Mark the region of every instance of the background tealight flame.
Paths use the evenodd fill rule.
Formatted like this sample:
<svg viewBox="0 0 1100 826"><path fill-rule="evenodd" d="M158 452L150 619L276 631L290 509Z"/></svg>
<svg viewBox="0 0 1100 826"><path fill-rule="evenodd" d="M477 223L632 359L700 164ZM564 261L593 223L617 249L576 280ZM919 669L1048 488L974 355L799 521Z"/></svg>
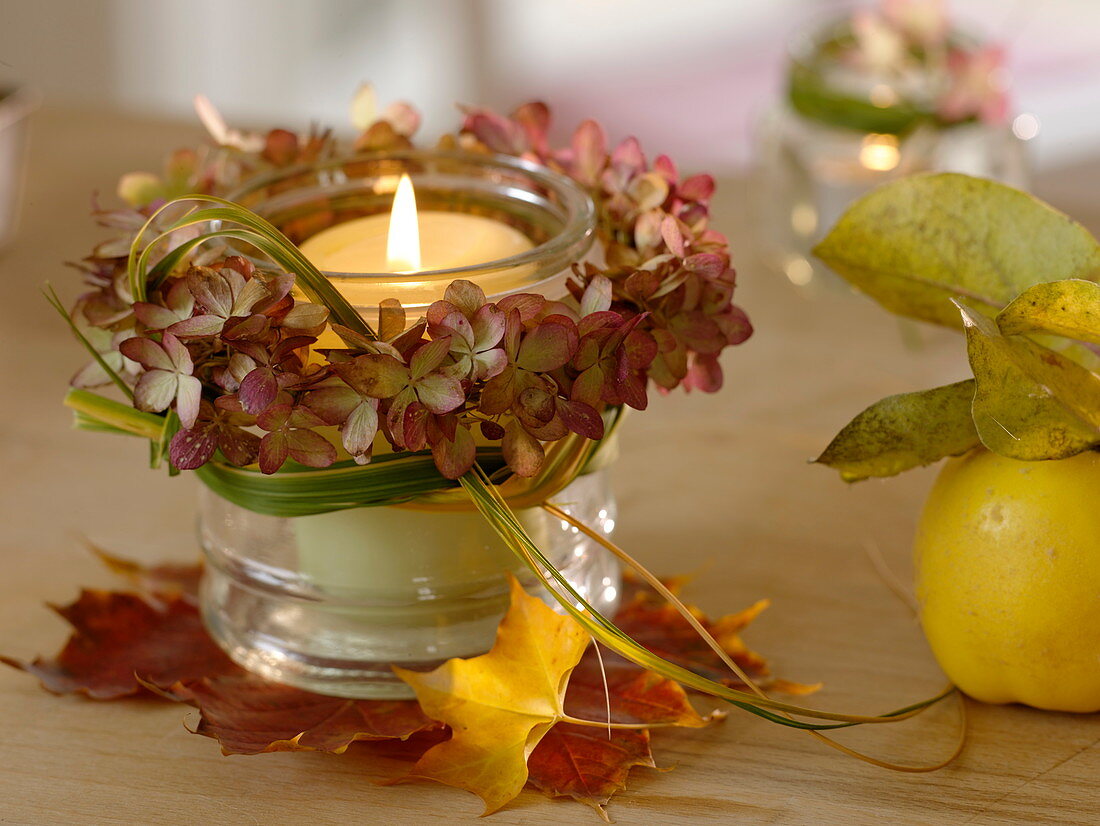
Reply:
<svg viewBox="0 0 1100 826"><path fill-rule="evenodd" d="M403 174L396 189L391 211L387 240L386 256L388 268L392 272L413 272L421 269L421 253L417 212L414 189L411 180L407 174Z"/></svg>

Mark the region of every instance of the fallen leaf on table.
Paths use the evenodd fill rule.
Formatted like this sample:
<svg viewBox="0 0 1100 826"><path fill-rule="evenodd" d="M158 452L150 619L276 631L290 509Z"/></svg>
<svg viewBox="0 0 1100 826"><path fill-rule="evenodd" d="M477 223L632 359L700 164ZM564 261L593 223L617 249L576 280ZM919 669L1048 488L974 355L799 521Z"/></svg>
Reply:
<svg viewBox="0 0 1100 826"><path fill-rule="evenodd" d="M558 722L546 735L535 749L528 760L529 784L550 797L567 796L593 807L604 820L608 820L604 808L614 793L625 789L629 771L636 766L657 768L650 750L650 735L648 730L613 730L609 736L607 730Z"/></svg>
<svg viewBox="0 0 1100 826"><path fill-rule="evenodd" d="M247 675L198 680L189 684L172 686L165 694L200 709L201 718L194 732L217 739L224 754L254 754L282 751L319 751L341 754L355 741L367 740L406 739L415 734L443 730L443 725L428 718L415 701L359 700L325 696Z"/></svg>
<svg viewBox="0 0 1100 826"><path fill-rule="evenodd" d="M567 796L593 807L606 819L604 808L613 794L626 788L627 775L634 766L656 767L650 748L649 730L611 730L558 722L536 747L528 761L529 783L550 797ZM606 690L599 657L593 645L571 674L564 707L571 717L596 721L610 718L612 722L701 727L725 715L718 713L702 717L695 711L682 687L676 683L639 667L614 669L606 674Z"/></svg>
<svg viewBox="0 0 1100 826"><path fill-rule="evenodd" d="M94 699L115 699L144 691L143 682L160 687L216 675L243 673L207 635L197 609L190 600L179 594L149 600L138 595L85 589L74 604L54 608L75 630L57 658L37 658L31 663L0 656L0 661L38 677L45 688L56 693L82 693Z"/></svg>
<svg viewBox="0 0 1100 826"><path fill-rule="evenodd" d="M527 760L541 739L564 714L563 702L569 674L579 661L591 638L573 618L557 614L540 599L527 595L515 579L511 579L511 605L499 627L496 641L489 653L468 659L451 659L432 672L420 673L394 667L395 673L413 688L426 715L452 727L452 739L433 747L420 758L405 779L426 778L477 793L486 804L485 814L496 811L518 795L528 778Z"/></svg>
<svg viewBox="0 0 1100 826"><path fill-rule="evenodd" d="M151 566L147 566L131 560L116 556L89 542L89 549L111 572L119 576L142 592L157 594L181 594L197 600L199 584L203 569L201 562L192 564L167 563Z"/></svg>

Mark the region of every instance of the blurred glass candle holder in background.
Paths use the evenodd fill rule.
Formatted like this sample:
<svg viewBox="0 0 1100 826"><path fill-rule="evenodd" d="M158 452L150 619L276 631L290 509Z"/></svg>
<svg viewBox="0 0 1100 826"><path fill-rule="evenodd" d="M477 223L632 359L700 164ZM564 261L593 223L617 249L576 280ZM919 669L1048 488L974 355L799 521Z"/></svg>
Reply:
<svg viewBox="0 0 1100 826"><path fill-rule="evenodd" d="M36 93L25 88L0 88L0 250L12 241L18 226L22 196L28 135L29 118L38 105L39 99Z"/></svg>
<svg viewBox="0 0 1100 826"><path fill-rule="evenodd" d="M811 253L813 245L824 236L854 199L886 181L925 171L955 171L999 180L1018 188L1027 188L1026 141L1034 137L1039 125L1032 115L1022 115L1009 124L1002 51L951 29L940 4L911 0L853 13L850 17L809 28L792 38L787 61L787 83L782 100L761 119L755 134L754 190L759 231L769 264L798 286L839 283Z"/></svg>
<svg viewBox="0 0 1100 826"><path fill-rule="evenodd" d="M490 648L508 600L505 572L516 574L533 591L537 583L476 510L449 512L392 506L356 507L312 516L272 517L249 511L204 488L200 498L199 532L208 563L202 590L203 615L211 634L238 663L271 679L323 693L353 697L411 697L406 685L395 678L389 666L428 667L450 657L476 655ZM380 301L397 297L415 321L455 278L474 281L494 300L516 292L536 292L553 299L564 298L571 265L590 253L596 228L592 199L570 179L522 159L461 153L408 150L323 161L256 179L229 197L268 219L290 237L371 324L377 321ZM573 587L602 612L613 611L621 590L618 562L575 528L535 507L516 512L531 536ZM613 436L603 443L587 471L554 496L563 508L607 535L615 527L616 507L604 467L614 454ZM398 210L405 181L416 194L412 221ZM401 223L419 239L397 238ZM343 347L337 339L316 346Z"/></svg>

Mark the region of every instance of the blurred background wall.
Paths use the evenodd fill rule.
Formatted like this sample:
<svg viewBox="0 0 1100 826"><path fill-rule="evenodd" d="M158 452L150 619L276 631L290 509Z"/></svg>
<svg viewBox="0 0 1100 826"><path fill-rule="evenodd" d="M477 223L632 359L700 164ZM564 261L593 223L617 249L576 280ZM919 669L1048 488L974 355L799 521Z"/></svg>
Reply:
<svg viewBox="0 0 1100 826"><path fill-rule="evenodd" d="M829 0L36 0L0 0L0 82L31 82L43 92L48 106L101 107L187 119L194 93L207 93L233 123L298 127L314 119L344 125L349 97L362 79L374 82L381 103L400 98L414 100L425 114L425 131L436 134L455 125L455 100L507 108L534 96L551 102L563 127L589 115L601 119L615 135L639 133L648 147L695 159L697 166L726 172L747 160L752 118L775 98L786 40L797 27L854 3ZM1040 167L1063 163L1100 146L1100 0L954 0L956 16L1008 47L1015 79L1016 109L1035 113L1043 127L1036 144Z"/></svg>

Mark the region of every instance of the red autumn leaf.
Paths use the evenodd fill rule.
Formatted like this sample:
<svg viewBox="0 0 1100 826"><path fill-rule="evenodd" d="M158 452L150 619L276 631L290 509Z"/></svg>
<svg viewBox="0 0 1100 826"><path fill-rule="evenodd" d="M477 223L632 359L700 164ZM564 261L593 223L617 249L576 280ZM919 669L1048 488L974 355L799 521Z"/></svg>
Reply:
<svg viewBox="0 0 1100 826"><path fill-rule="evenodd" d="M190 599L179 594L167 594L147 599L139 595L85 589L75 603L54 609L73 626L74 632L57 658L37 658L30 663L0 656L0 661L38 677L46 689L56 693L82 693L94 699L114 699L139 693L145 683L164 688L178 682L241 671L206 634L198 610Z"/></svg>
<svg viewBox="0 0 1100 826"><path fill-rule="evenodd" d="M166 694L200 709L201 717L195 732L215 739L220 743L224 754L253 754L281 751L318 751L342 754L352 742L362 740L406 739L417 733L441 731L443 726L425 716L415 701L357 700L326 696L267 681L247 674L199 680L185 685L174 685Z"/></svg>
<svg viewBox="0 0 1100 826"><path fill-rule="evenodd" d="M650 736L647 730L614 730L609 738L607 730L558 722L544 737L528 759L529 784L550 797L568 796L593 807L607 820L603 807L615 792L625 789L628 774L634 766L657 768L650 750Z"/></svg>
<svg viewBox="0 0 1100 826"><path fill-rule="evenodd" d="M616 617L616 623L623 631L649 650L665 659L710 679L732 686L743 684L673 606L646 592L642 592L622 608ZM766 661L759 655L748 649L740 639L739 632L768 606L768 601L762 599L746 610L724 616L713 622L695 608L690 609L706 630L716 639L732 660L754 679L767 677L769 673ZM628 663L612 653L607 668L620 668Z"/></svg>
<svg viewBox="0 0 1100 826"><path fill-rule="evenodd" d="M156 594L167 594L178 593L197 600L199 583L203 568L202 563L186 564L165 563L149 567L137 562L113 555L95 545L89 545L89 549L113 573L121 577L142 592Z"/></svg>

